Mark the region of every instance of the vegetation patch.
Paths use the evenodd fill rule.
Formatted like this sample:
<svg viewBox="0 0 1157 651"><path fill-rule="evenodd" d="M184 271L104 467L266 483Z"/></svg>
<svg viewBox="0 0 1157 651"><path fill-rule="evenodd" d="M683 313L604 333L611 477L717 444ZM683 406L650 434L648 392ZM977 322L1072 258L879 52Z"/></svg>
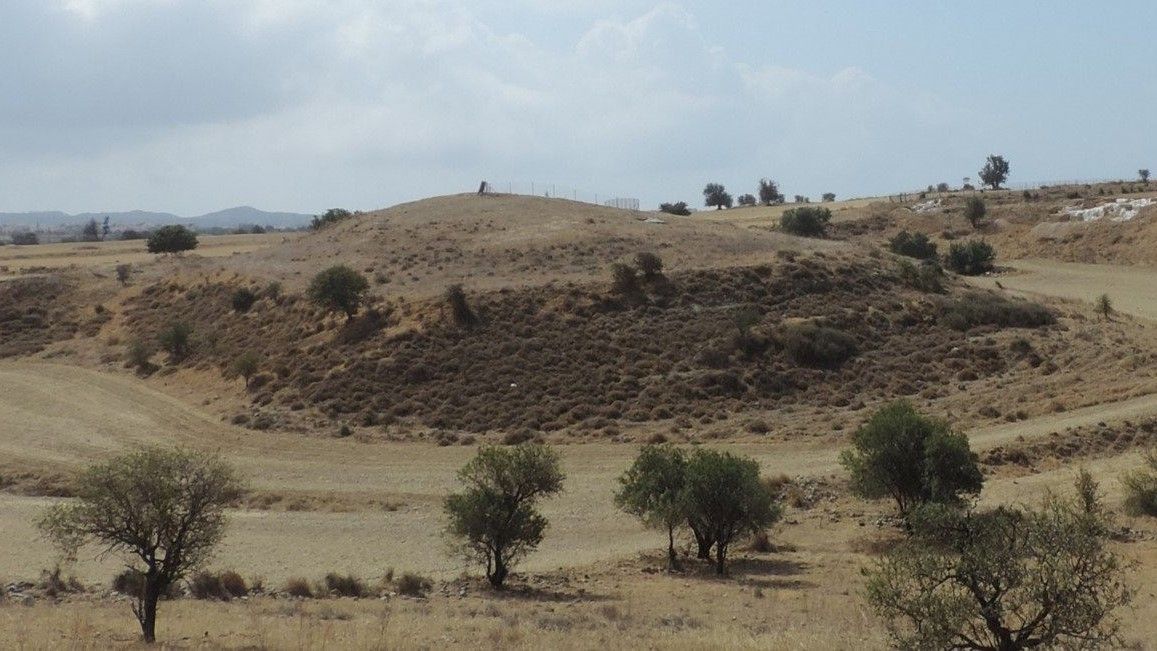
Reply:
<svg viewBox="0 0 1157 651"><path fill-rule="evenodd" d="M942 320L948 326L957 330L964 331L981 326L1013 327L1020 328L1038 328L1055 323L1055 315L1047 308L1037 303L1019 299L1012 299L990 292L971 292L957 298L942 302Z"/></svg>

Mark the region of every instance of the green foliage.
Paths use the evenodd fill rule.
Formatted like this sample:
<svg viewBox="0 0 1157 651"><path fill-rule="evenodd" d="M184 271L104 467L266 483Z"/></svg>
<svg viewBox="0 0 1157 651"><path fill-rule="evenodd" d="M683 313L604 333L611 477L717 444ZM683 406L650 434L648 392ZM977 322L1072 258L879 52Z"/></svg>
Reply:
<svg viewBox="0 0 1157 651"><path fill-rule="evenodd" d="M948 267L959 274L968 275L978 275L994 270L995 250L991 245L982 240L971 240L967 242L953 242L945 261Z"/></svg>
<svg viewBox="0 0 1157 651"><path fill-rule="evenodd" d="M648 279L653 279L662 275L663 263L660 257L656 254L652 252L640 252L635 255L634 260L635 267Z"/></svg>
<svg viewBox="0 0 1157 651"><path fill-rule="evenodd" d="M229 369L230 374L235 377L239 376L244 379L246 388L250 387L250 380L258 371L261 361L260 355L253 351L245 351L235 357L230 364Z"/></svg>
<svg viewBox="0 0 1157 651"><path fill-rule="evenodd" d="M349 218L353 215L350 211L338 208L334 208L327 210L322 216L314 216L311 223L312 230L319 230L322 228L344 220Z"/></svg>
<svg viewBox="0 0 1157 651"><path fill-rule="evenodd" d="M461 284L454 284L447 288L445 296L451 312L454 322L459 326L468 329L472 329L478 324L479 320L477 316L470 306L463 288Z"/></svg>
<svg viewBox="0 0 1157 651"><path fill-rule="evenodd" d="M247 312L258 299L256 293L247 288L239 288L232 293L231 302L232 307L235 311L240 313Z"/></svg>
<svg viewBox="0 0 1157 651"><path fill-rule="evenodd" d="M171 361L178 362L186 358L191 351L191 342L193 330L191 325L184 321L173 321L158 336L158 340L163 350L167 352Z"/></svg>
<svg viewBox="0 0 1157 651"><path fill-rule="evenodd" d="M1118 623L1112 612L1131 601L1132 592L1125 586L1123 562L1107 548L1109 525L1092 480L1085 475L1079 483L1080 496L1070 501L1051 496L1039 510L1002 508L977 514L930 508L913 520L913 539L893 549L866 572L866 594L869 604L884 621L897 648L954 649L1100 648L1119 644Z"/></svg>
<svg viewBox="0 0 1157 651"><path fill-rule="evenodd" d="M741 206L756 206L757 201L754 195L747 193L739 196L735 201Z"/></svg>
<svg viewBox="0 0 1157 651"><path fill-rule="evenodd" d="M948 183L944 182L939 182L936 187L936 191L941 193L945 193L950 191L950 187Z"/></svg>
<svg viewBox="0 0 1157 651"><path fill-rule="evenodd" d="M620 489L615 496L615 503L618 508L640 519L649 527L666 529L668 536L668 565L673 571L679 568L674 542L674 531L686 518L683 500L688 460L685 451L673 445L645 445L631 466L619 479Z"/></svg>
<svg viewBox="0 0 1157 651"><path fill-rule="evenodd" d="M37 524L42 533L58 547L67 559L74 559L84 543L92 539L107 553L122 554L130 566L144 577L145 585L133 608L146 642L155 642L155 621L158 598L173 584L206 560L220 541L225 529L225 508L238 499L244 490L232 468L215 456L194 452L146 448L91 467L81 474L75 483L76 501L50 507Z"/></svg>
<svg viewBox="0 0 1157 651"><path fill-rule="evenodd" d="M760 201L764 204L769 206L776 203L783 203L784 197L779 191L778 185L773 180L764 178L760 180L758 193Z"/></svg>
<svg viewBox="0 0 1157 651"><path fill-rule="evenodd" d="M705 199L705 205L709 207L713 206L718 210L724 207L730 208L733 204L732 196L727 192L722 184L716 183L708 183L703 190L703 195Z"/></svg>
<svg viewBox="0 0 1157 651"><path fill-rule="evenodd" d="M1146 168L1138 169L1138 174L1141 181L1146 184L1149 182L1150 174L1150 170Z"/></svg>
<svg viewBox="0 0 1157 651"><path fill-rule="evenodd" d="M973 229L978 228L987 212L986 204L983 199L978 196L969 196L966 200L965 204L964 215Z"/></svg>
<svg viewBox="0 0 1157 651"><path fill-rule="evenodd" d="M674 203L661 203L659 207L660 211L666 213L681 216L687 216L691 214L691 212L686 202L679 201Z"/></svg>
<svg viewBox="0 0 1157 651"><path fill-rule="evenodd" d="M896 254L922 260L935 258L937 254L937 247L926 234L918 232L914 234L904 230L889 240L889 249Z"/></svg>
<svg viewBox="0 0 1157 651"><path fill-rule="evenodd" d="M126 354L129 365L142 374L146 373L153 368L150 360L155 351L147 344L142 340L137 339L129 343L126 350Z"/></svg>
<svg viewBox="0 0 1157 651"><path fill-rule="evenodd" d="M463 492L450 495L445 501L445 510L448 517L447 534L466 558L484 565L487 578L494 588L501 588L512 567L540 543L549 521L535 509L538 501L561 491L564 478L557 453L549 447L531 444L525 444L512 447L484 447L458 473L459 481L466 487Z"/></svg>
<svg viewBox="0 0 1157 651"><path fill-rule="evenodd" d="M100 224L94 219L90 219L88 223L86 223L82 229L81 236L82 241L89 242L95 242L100 240L101 238Z"/></svg>
<svg viewBox="0 0 1157 651"><path fill-rule="evenodd" d="M754 460L715 450L699 448L692 452L687 462L683 504L690 525L697 531L704 532L714 541L716 570L719 575L726 573L726 559L729 546L740 535L759 531L769 526L779 518L781 511L772 494L760 480L758 463Z"/></svg>
<svg viewBox="0 0 1157 651"><path fill-rule="evenodd" d="M822 237L826 235L826 229L831 219L831 212L828 208L806 206L787 210L781 215L780 226L783 231L794 235L810 237Z"/></svg>
<svg viewBox="0 0 1157 651"><path fill-rule="evenodd" d="M198 244L197 235L183 225L167 225L156 230L147 239L147 249L149 253L176 254L196 248Z"/></svg>
<svg viewBox="0 0 1157 651"><path fill-rule="evenodd" d="M920 415L909 403L901 401L882 407L852 437L852 448L842 452L840 462L851 473L851 489L856 495L870 499L889 497L895 500L901 514L905 516L914 505L931 502L959 506L966 494L979 494L983 481L975 454L971 451L966 435L951 432L947 423Z"/></svg>
<svg viewBox="0 0 1157 651"><path fill-rule="evenodd" d="M836 197L835 193L827 192L822 194L822 202L834 202Z"/></svg>
<svg viewBox="0 0 1157 651"><path fill-rule="evenodd" d="M1008 178L1010 166L1008 162L1001 155L989 155L985 164L979 174L980 180L985 184L991 186L992 189L999 189L1000 185Z"/></svg>
<svg viewBox="0 0 1157 651"><path fill-rule="evenodd" d="M1114 310L1111 298L1106 294L1101 294L1098 298L1095 304L1095 309L1103 318L1107 319L1111 318Z"/></svg>
<svg viewBox="0 0 1157 651"><path fill-rule="evenodd" d="M1145 463L1143 467L1126 474L1122 479L1125 492L1124 506L1127 513L1135 516L1144 515L1157 517L1157 450L1148 450L1145 455Z"/></svg>
<svg viewBox="0 0 1157 651"><path fill-rule="evenodd" d="M943 322L953 329L965 331L977 326L990 325L1005 327L1036 328L1055 323L1055 315L1043 305L1020 299L1012 299L993 293L976 291L967 293L952 301L944 302L941 309Z"/></svg>
<svg viewBox="0 0 1157 651"><path fill-rule="evenodd" d="M786 325L781 334L781 342L790 359L800 365L816 367L836 367L857 354L857 344L852 336L836 329L811 323Z"/></svg>
<svg viewBox="0 0 1157 651"><path fill-rule="evenodd" d="M362 303L369 286L367 279L360 273L345 265L336 265L319 272L313 279L307 291L310 300L329 311L345 313L348 321L356 314Z"/></svg>
<svg viewBox="0 0 1157 651"><path fill-rule="evenodd" d="M943 277L943 271L939 264L933 259L927 260L919 264L915 264L908 260L900 259L897 263L901 281L908 286L923 292L932 293L943 293L944 289L942 281Z"/></svg>

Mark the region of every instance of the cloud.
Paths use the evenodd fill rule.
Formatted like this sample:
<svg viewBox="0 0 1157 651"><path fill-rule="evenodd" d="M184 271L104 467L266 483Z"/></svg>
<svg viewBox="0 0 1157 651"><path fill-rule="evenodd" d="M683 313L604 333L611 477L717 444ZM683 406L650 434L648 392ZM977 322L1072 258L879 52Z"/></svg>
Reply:
<svg viewBox="0 0 1157 651"><path fill-rule="evenodd" d="M475 186L478 179L553 179L591 186L591 190L638 196L648 203L689 196L706 180L752 183L768 173L794 185L829 179L832 187L863 175L875 175L893 140L915 146L959 117L933 97L889 87L854 66L825 75L742 59L704 38L694 15L677 4L661 3L627 17L591 19L579 35L561 43L553 33L504 28L499 3L446 0L263 0L241 3L224 0L74 0L54 6L19 0L0 9L0 39L15 38L14 56L0 63L0 174L13 180L7 209L38 207L77 209L147 206L193 212L244 202L280 209L317 210L336 205L364 208ZM529 10L572 18L594 10L527 0Z"/></svg>

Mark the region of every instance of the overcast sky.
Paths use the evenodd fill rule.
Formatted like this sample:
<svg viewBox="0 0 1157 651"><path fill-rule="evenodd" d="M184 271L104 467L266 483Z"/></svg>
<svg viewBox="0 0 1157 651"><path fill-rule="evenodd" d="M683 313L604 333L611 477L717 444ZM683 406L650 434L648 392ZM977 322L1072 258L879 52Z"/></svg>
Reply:
<svg viewBox="0 0 1157 651"><path fill-rule="evenodd" d="M577 189L583 195L638 197L646 207L671 199L700 204L703 184L718 180L735 193L753 191L760 176L774 177L787 194L877 195L975 175L987 153L1002 153L1011 161L1013 183L1079 178L1133 177L1139 167L1157 167L1157 37L1157 2L843 2L558 0L0 0L0 211L150 209L191 215L244 203L270 210L317 212L329 207L370 209L431 195L470 191L484 178L504 190L507 183Z"/></svg>

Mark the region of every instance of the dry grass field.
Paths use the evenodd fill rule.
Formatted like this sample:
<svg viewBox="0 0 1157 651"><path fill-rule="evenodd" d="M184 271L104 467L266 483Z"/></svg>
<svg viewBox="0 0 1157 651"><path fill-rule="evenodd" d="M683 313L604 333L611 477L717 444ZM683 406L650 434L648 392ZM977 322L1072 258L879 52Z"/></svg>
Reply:
<svg viewBox="0 0 1157 651"><path fill-rule="evenodd" d="M897 285L889 259L875 250L900 226L941 233L945 216L912 216L865 201L837 202L837 239L807 240L769 231L778 215L733 210L647 223L642 215L561 201L461 195L390 208L293 240L234 240L217 259L139 260L139 273L126 288L106 276L120 253L62 252L40 272L57 291L50 305L37 305L31 285L12 293L3 336L20 335L0 368L0 584L35 580L56 558L32 525L37 513L69 493L68 477L83 466L145 443L218 451L245 476L252 493L230 515L230 528L210 567L262 578L265 592L227 603L184 598L162 603L158 637L170 648L287 649L340 648L888 648L883 626L864 605L860 570L897 536L889 505L852 499L837 458L850 433L881 401L902 395L964 429L985 465L984 505L1034 503L1050 491L1067 489L1080 465L1098 476L1111 507L1119 510L1122 474L1140 463L1139 448L1154 443L1157 412L1157 272L1127 257L1118 264L1071 264L1064 255L998 261L1009 270L968 282L993 292L1040 300L1058 319L1042 329L987 326L959 331L938 324L937 299ZM219 368L237 349L255 347L287 367L281 390L313 401L321 390L414 401L412 414L449 419L477 410L465 392L487 380L456 361L475 355L496 369L511 355L543 383L552 367L574 375L524 404L513 394L487 398L525 411L569 397L596 409L619 399L632 406L654 399L645 417L591 427L529 428L558 446L567 476L562 495L542 503L551 527L506 594L493 594L444 545L442 499L455 488L455 472L485 442L497 442L527 424L503 425L499 408L478 432L446 423L362 423L342 439L323 399L303 409L221 377ZM757 552L741 543L730 578L718 579L700 564L679 575L663 572L662 534L644 529L611 503L615 482L643 442L657 437L737 451L757 459L765 476L786 475L808 491L772 530L773 552ZM125 600L107 592L121 559L87 555L69 570L93 590L52 599L0 599L0 648L117 648L137 645L137 630ZM678 366L686 350L730 327L731 303L761 305L768 333L816 315L856 335L861 357L844 368L805 368L788 362L777 349L755 362L736 355L718 369ZM361 343L330 347L345 326L316 313L295 297L311 274L336 260L349 262L369 276L390 323ZM1113 545L1137 566L1129 577L1139 596L1123 615L1125 640L1136 649L1152 648L1157 629L1157 523L1123 517L1131 534ZM216 350L179 364L139 378L123 365L124 342L151 332L173 313L220 332ZM662 254L677 293L650 292L647 305L605 305L609 263L628 260L640 249ZM752 376L764 365L804 386L791 395L660 392L729 369ZM472 335L480 347L454 347L465 337L441 325L440 294L450 282L465 282L474 303L498 326ZM330 571L360 575L374 588L374 598L301 600L276 594L291 576L317 580ZM223 307L236 286L260 287L274 279L286 285L281 302L265 299L243 316ZM419 572L435 581L427 598L398 597L382 579L391 572ZM654 387L625 397L597 394L581 377L598 371L602 381ZM276 413L279 403L289 416L268 430L232 423L236 414ZM997 209L1010 220L1022 209L1037 221L1042 209L1009 193ZM546 353L566 350L574 359L609 354L589 341L618 351L590 369ZM1103 292L1111 296L1119 314L1100 320L1088 302ZM407 358L447 371L405 379ZM951 281L945 300L972 300L967 282ZM367 369L402 374L366 388ZM300 369L325 377L323 383L301 383ZM485 357L490 340L500 357Z"/></svg>

